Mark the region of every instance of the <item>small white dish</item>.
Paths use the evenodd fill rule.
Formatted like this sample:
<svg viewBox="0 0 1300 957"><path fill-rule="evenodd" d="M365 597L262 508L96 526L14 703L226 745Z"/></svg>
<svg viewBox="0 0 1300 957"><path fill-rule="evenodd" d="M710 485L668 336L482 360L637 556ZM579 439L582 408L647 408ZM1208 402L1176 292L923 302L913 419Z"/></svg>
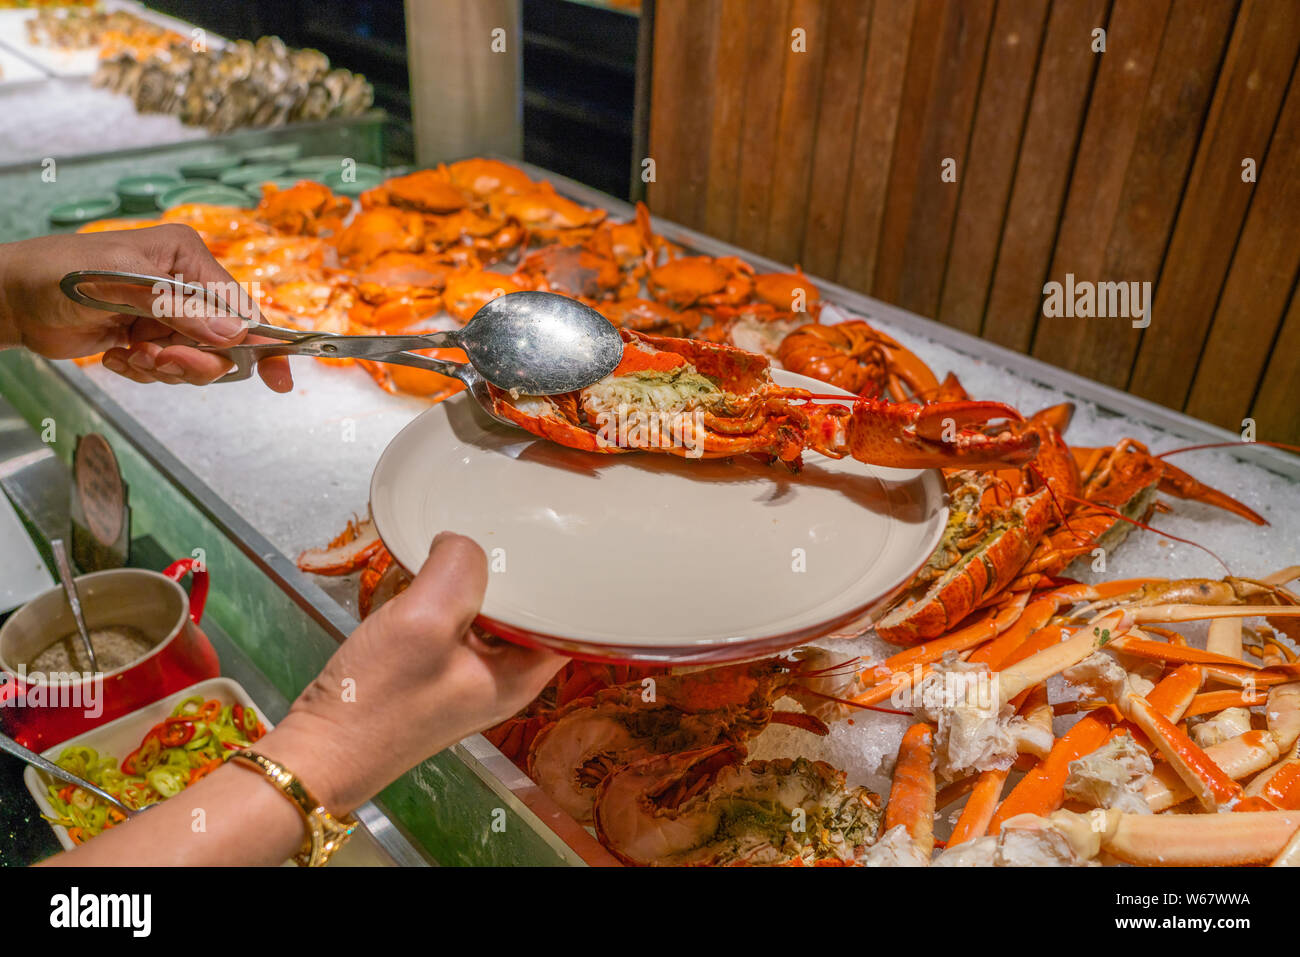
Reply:
<svg viewBox="0 0 1300 957"><path fill-rule="evenodd" d="M805 470L797 476L746 457L724 461L688 461L666 454L601 455L569 449L492 421L467 394L462 394L428 409L396 436L381 456L371 480L371 513L385 546L408 572L420 569L434 535L445 529L471 536L487 551L491 573L480 620L485 627L514 641L549 646L575 656L601 660L724 661L798 645L880 608L921 568L939 541L948 515L939 471L903 471L805 453ZM777 383L827 394L833 387L783 370L772 370Z"/></svg>

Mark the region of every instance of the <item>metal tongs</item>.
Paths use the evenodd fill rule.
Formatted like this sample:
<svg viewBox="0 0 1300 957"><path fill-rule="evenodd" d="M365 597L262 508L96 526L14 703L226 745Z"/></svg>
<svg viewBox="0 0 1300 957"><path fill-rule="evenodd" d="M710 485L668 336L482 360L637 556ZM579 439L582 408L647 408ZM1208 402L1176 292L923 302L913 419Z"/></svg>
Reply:
<svg viewBox="0 0 1300 957"><path fill-rule="evenodd" d="M196 344L196 348L222 356L235 365L218 383L249 379L258 361L268 357L298 355L320 358L358 358L431 370L460 380L480 404L499 421L514 425L495 414L487 383L516 394L547 395L579 390L607 376L621 361L623 344L619 331L595 310L567 297L551 293L526 291L501 296L485 304L464 328L413 335L342 335L280 327L246 317L212 289L166 277L108 270L85 270L65 274L59 286L66 296L82 305L111 312L154 318L167 324L169 307L157 308L162 297L172 297L171 303L199 300L208 308L243 320L248 334L277 341L222 347ZM87 282L147 286L157 295L153 308L101 300L85 294L79 287ZM410 350L448 347L464 349L469 363L456 363L416 354Z"/></svg>

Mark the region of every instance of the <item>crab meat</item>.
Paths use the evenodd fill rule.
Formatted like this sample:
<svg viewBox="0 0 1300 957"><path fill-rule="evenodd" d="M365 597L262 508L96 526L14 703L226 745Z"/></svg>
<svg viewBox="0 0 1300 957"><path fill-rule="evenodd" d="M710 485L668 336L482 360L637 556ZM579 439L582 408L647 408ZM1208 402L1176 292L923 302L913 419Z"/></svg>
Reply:
<svg viewBox="0 0 1300 957"><path fill-rule="evenodd" d="M1069 775L1065 784L1065 796L1095 807L1115 809L1130 813L1152 813L1141 791L1143 785L1154 769L1150 756L1128 732L1111 737L1100 749L1069 763Z"/></svg>

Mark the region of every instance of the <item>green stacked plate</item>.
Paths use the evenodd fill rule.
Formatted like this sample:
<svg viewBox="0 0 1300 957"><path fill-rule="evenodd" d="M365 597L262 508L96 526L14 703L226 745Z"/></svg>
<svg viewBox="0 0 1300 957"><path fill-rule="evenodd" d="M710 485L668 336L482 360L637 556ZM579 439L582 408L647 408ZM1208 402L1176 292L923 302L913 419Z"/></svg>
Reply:
<svg viewBox="0 0 1300 957"><path fill-rule="evenodd" d="M244 163L249 164L274 163L289 163L299 158L302 153L302 146L298 143L281 143L251 149L240 154Z"/></svg>
<svg viewBox="0 0 1300 957"><path fill-rule="evenodd" d="M216 179L223 172L233 167L239 166L242 161L238 155L226 154L206 159L189 161L180 165L179 170L183 178Z"/></svg>
<svg viewBox="0 0 1300 957"><path fill-rule="evenodd" d="M282 175L286 172L287 167L282 163L260 163L231 168L220 174L219 180L223 185L242 189L253 183L261 183Z"/></svg>
<svg viewBox="0 0 1300 957"><path fill-rule="evenodd" d="M211 205L232 206L247 208L253 205L251 198L245 190L219 184L208 185L199 183L198 185L183 185L172 189L158 197L158 204L161 209L168 210L180 205L195 203Z"/></svg>
<svg viewBox="0 0 1300 957"><path fill-rule="evenodd" d="M81 197L58 204L49 212L49 221L55 225L78 225L115 215L120 211L121 205L117 197L110 194L100 194Z"/></svg>
<svg viewBox="0 0 1300 957"><path fill-rule="evenodd" d="M178 177L168 174L146 174L126 177L117 182L115 190L121 201L121 209L126 212L142 212L155 209L158 197L169 189L179 185L183 182Z"/></svg>
<svg viewBox="0 0 1300 957"><path fill-rule="evenodd" d="M295 161L289 164L288 170L289 174L305 174L310 175L314 178L318 176L323 178L328 173L339 172L343 169L343 164L352 158L341 155L328 155L306 157Z"/></svg>
<svg viewBox="0 0 1300 957"><path fill-rule="evenodd" d="M349 196L358 196L363 192L379 185L385 178L383 171L378 167L367 164L356 164L355 169L331 172L323 177L324 184L337 193Z"/></svg>

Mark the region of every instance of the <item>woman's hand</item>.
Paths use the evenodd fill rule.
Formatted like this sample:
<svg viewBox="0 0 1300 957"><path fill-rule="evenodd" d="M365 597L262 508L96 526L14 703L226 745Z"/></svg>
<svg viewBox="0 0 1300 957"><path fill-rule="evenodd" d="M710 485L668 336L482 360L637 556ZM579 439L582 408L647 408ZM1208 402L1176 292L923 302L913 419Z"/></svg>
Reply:
<svg viewBox="0 0 1300 957"><path fill-rule="evenodd" d="M100 269L179 278L211 288L234 289L234 279L210 254L196 231L185 225L170 224L147 228L86 234L49 236L0 246L0 347L21 345L47 358L65 359L104 353L103 366L137 382L208 384L226 373L233 366L227 359L193 348L193 342L226 347L245 340L245 322L236 315L175 316L164 323L157 319L105 312L74 303L60 291L58 283L67 272ZM148 287L107 283L83 284L88 296L151 309L157 298ZM278 392L289 392L293 385L286 358L262 359L257 370L268 386Z"/></svg>
<svg viewBox="0 0 1300 957"><path fill-rule="evenodd" d="M526 706L567 659L554 653L503 643L488 643L469 630L487 586L487 561L479 545L461 536L445 532L435 539L423 568L406 591L382 606L343 644L267 740L266 753L295 771L331 810L346 811L363 802L403 772L468 735L502 721Z"/></svg>

